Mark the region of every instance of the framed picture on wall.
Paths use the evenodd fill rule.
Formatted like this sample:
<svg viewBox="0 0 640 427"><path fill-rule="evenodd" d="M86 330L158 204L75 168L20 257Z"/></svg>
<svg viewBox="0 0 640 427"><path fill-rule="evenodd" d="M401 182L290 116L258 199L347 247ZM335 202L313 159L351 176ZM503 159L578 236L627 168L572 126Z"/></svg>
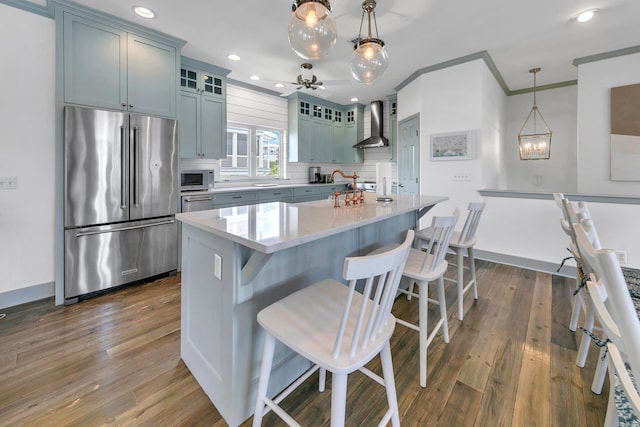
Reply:
<svg viewBox="0 0 640 427"><path fill-rule="evenodd" d="M432 134L430 138L430 156L431 160L471 160L473 157L473 134L471 130L465 130L456 132Z"/></svg>

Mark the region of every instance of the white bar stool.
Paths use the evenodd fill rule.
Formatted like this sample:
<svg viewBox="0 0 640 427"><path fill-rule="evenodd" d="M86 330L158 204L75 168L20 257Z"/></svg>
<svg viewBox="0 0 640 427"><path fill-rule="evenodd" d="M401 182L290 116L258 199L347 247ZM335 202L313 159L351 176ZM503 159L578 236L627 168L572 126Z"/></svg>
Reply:
<svg viewBox="0 0 640 427"><path fill-rule="evenodd" d="M331 279L326 279L300 290L258 312L257 320L266 332L253 421L254 427L260 426L264 414L271 410L291 426L299 426L297 422L278 405L316 370L320 369L320 391L324 391L326 370L332 372L331 427L343 426L345 421L347 381L348 373L359 370L385 387L389 408L379 425L386 425L390 419L394 427L400 427L399 415L389 340L395 328L395 318L390 313L415 232L409 229L404 243L382 253L357 257L347 257L344 264L343 277L350 282L348 286ZM312 362L313 366L289 387L272 399L266 395L272 364L276 339ZM365 368L365 364L380 353L384 379ZM364 280L363 293L356 292L356 282Z"/></svg>

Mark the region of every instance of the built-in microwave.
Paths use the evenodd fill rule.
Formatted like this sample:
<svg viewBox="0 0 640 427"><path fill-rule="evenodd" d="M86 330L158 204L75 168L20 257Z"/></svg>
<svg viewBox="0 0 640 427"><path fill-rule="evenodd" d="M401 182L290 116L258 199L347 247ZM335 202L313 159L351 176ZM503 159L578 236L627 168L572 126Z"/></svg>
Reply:
<svg viewBox="0 0 640 427"><path fill-rule="evenodd" d="M181 185L180 187L181 191L207 190L211 190L214 188L215 170L204 169L202 170L185 170L181 171Z"/></svg>

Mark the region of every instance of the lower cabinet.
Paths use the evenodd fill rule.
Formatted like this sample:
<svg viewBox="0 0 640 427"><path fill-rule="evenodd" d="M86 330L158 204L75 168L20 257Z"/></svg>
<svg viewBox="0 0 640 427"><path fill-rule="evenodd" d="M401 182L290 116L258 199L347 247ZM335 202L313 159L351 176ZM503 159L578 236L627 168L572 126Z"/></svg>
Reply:
<svg viewBox="0 0 640 427"><path fill-rule="evenodd" d="M213 209L245 205L249 205L259 203L258 200L257 195L255 191L248 192L238 192L219 194L214 194L213 199Z"/></svg>

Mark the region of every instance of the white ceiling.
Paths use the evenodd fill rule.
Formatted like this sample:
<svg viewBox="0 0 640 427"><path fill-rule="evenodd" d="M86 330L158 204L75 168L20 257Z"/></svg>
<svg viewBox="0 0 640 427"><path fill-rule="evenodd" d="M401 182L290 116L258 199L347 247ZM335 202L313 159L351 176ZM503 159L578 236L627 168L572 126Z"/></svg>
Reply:
<svg viewBox="0 0 640 427"><path fill-rule="evenodd" d="M328 57L313 63L313 70L318 79L328 83L323 95L335 102L347 105L353 95L365 104L394 93L394 89L417 70L482 51L487 51L511 91L532 87L532 76L527 71L535 66L543 69L537 76L537 85L553 84L577 79L577 68L571 63L575 59L640 45L640 0L378 0L376 11L379 36L385 41L390 60L386 74L374 85L366 86L354 81L350 75L349 62L353 46L348 42L358 35L362 9L360 0L331 0L338 28L338 41ZM303 61L292 51L288 44L287 29L292 0L117 0L75 0L81 4L146 26L188 41L182 50L182 55L232 70L227 78L278 91L289 91ZM134 4L149 7L157 13L157 19L145 20L134 15L131 9ZM573 20L577 13L590 8L599 8L600 12L588 23L580 24ZM232 52L240 55L241 61L234 63L225 57ZM248 79L251 74L258 74L263 80L256 83ZM274 88L274 81L288 83L284 89ZM312 94L321 95L319 89Z"/></svg>

